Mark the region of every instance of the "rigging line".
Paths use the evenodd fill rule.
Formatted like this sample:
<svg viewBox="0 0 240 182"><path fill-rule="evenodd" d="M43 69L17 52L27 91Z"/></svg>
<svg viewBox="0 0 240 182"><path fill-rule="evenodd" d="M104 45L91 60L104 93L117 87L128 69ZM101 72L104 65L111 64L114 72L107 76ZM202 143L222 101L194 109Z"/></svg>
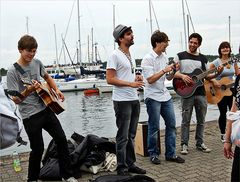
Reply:
<svg viewBox="0 0 240 182"><path fill-rule="evenodd" d="M76 1L74 1L72 5L72 6L71 10L70 15L67 26L65 33L64 38L62 38L65 43L65 41L68 31L69 27L71 18L73 13L74 7ZM64 45L63 43L59 54L59 60L60 60L64 47Z"/></svg>
<svg viewBox="0 0 240 182"><path fill-rule="evenodd" d="M188 5L187 0L185 0L186 5L189 16L192 27L194 34L195 32L195 30L192 19Z"/></svg>
<svg viewBox="0 0 240 182"><path fill-rule="evenodd" d="M73 61L67 47L65 42L63 38L62 41L64 45L64 47L65 47L69 58L73 66ZM73 68L74 70L77 75L77 72L74 66Z"/></svg>
<svg viewBox="0 0 240 182"><path fill-rule="evenodd" d="M151 2L151 6L153 11L154 16L157 26L158 30L160 31L159 25L158 22L155 11L153 4L153 3L154 2L150 1Z"/></svg>

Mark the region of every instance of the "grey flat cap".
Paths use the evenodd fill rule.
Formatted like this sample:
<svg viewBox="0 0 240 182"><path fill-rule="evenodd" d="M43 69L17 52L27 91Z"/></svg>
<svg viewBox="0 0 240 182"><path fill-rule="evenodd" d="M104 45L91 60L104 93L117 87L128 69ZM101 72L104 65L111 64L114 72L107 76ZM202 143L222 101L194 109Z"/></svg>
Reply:
<svg viewBox="0 0 240 182"><path fill-rule="evenodd" d="M115 42L117 42L119 38L127 29L131 29L131 27L132 26L128 27L124 25L120 24L114 29L113 34L114 39L115 37Z"/></svg>

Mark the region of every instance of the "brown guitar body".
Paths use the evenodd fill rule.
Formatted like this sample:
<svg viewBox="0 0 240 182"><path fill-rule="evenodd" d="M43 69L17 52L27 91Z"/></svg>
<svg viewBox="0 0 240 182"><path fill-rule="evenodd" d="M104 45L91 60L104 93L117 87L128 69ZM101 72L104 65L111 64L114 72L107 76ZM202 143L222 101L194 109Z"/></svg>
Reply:
<svg viewBox="0 0 240 182"><path fill-rule="evenodd" d="M59 114L65 110L63 106L62 105L62 101L61 103L57 94L56 94L54 90L50 88L48 84L46 82L45 84L41 83L40 86L36 91L39 96L43 101L45 105L51 109L54 113ZM26 85L32 85L32 81L31 81L27 79L21 78L21 81ZM32 92L30 91L29 93L29 89L26 89L25 92L27 93L24 93L25 97L29 95Z"/></svg>
<svg viewBox="0 0 240 182"><path fill-rule="evenodd" d="M58 99L58 97L54 90L53 90L50 88L49 88L48 84L41 84L41 85L36 91L41 98L47 107L48 106L54 113L59 114L64 111L64 109L61 102Z"/></svg>
<svg viewBox="0 0 240 182"><path fill-rule="evenodd" d="M215 87L211 81L206 80L204 81L204 85L206 92L206 94L207 102L211 104L216 104L220 102L224 96L230 96L232 95L232 91L230 89L234 84L233 80L232 80L227 77L224 77L220 80L218 80L221 86L219 87Z"/></svg>

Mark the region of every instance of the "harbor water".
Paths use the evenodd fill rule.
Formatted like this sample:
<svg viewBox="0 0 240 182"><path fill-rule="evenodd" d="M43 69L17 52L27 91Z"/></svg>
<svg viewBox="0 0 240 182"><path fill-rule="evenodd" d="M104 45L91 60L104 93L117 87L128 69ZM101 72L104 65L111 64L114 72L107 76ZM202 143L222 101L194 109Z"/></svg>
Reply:
<svg viewBox="0 0 240 182"><path fill-rule="evenodd" d="M58 115L60 121L68 139L74 132L76 132L84 136L88 134L92 134L97 135L101 137L115 137L117 129L115 122L115 118L112 100L111 101L112 93L104 93L100 95L88 96L84 96L83 92L79 91L77 92L64 92L65 98L64 103L65 111ZM176 117L177 126L181 126L181 104L180 97L176 96L173 96L173 100ZM17 147L17 143L13 146L6 149L0 151L0 156L7 155L12 153L12 151L16 150L20 153L23 152L30 151L29 142L27 146L23 146ZM216 105L208 105L208 110L207 114L206 121L216 120L220 114ZM141 104L140 122L147 121L148 117L145 106L144 102L140 102ZM47 147L49 142L50 142L51 138L44 130L43 133L45 145L45 149ZM28 141L28 139L24 129L21 134L23 139ZM163 119L161 117L160 124L160 129L164 129L165 127ZM196 121L195 113L193 111L192 123L195 123Z"/></svg>

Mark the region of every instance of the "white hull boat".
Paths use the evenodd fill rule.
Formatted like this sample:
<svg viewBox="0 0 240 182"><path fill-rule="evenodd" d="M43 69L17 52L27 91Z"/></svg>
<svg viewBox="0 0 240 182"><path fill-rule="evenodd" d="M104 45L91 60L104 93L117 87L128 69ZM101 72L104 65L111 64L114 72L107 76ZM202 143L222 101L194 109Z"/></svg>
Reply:
<svg viewBox="0 0 240 182"><path fill-rule="evenodd" d="M69 91L80 91L91 88L105 87L108 88L113 87L108 84L107 85L106 79L90 78L82 78L78 79L66 82L64 81L59 80L55 80L56 83L58 88L62 91L64 92Z"/></svg>

